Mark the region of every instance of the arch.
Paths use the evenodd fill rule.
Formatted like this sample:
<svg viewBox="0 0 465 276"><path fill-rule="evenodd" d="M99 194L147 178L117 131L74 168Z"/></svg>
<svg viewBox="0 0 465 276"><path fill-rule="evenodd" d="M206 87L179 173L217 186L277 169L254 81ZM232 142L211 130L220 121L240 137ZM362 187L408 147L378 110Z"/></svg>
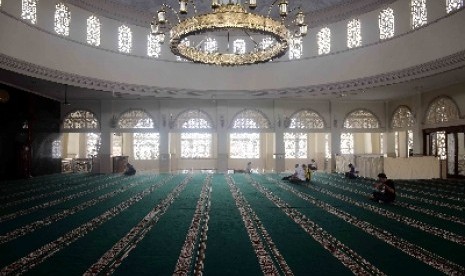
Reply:
<svg viewBox="0 0 465 276"><path fill-rule="evenodd" d="M454 100L449 97L445 96L439 96L431 101L428 106L427 111L425 117L425 124L434 124L443 123L460 119L459 111L458 107Z"/></svg>
<svg viewBox="0 0 465 276"><path fill-rule="evenodd" d="M191 109L183 112L178 115L174 121L175 122L174 126L179 129L209 129L213 128L213 121L211 117L205 112L199 109Z"/></svg>
<svg viewBox="0 0 465 276"><path fill-rule="evenodd" d="M317 112L310 109L306 109L295 112L290 118L288 123L286 122L285 128L296 129L318 129L325 128L326 124L322 116Z"/></svg>
<svg viewBox="0 0 465 276"><path fill-rule="evenodd" d="M70 112L66 114L63 120L63 129L90 129L92 130L99 129L100 125L99 121L96 115L92 112L88 110L83 109L79 109Z"/></svg>
<svg viewBox="0 0 465 276"><path fill-rule="evenodd" d="M129 109L120 115L118 119L117 126L118 128L123 129L131 129L150 128L154 128L154 121L150 115L145 110L139 109Z"/></svg>
<svg viewBox="0 0 465 276"><path fill-rule="evenodd" d="M249 109L245 109L235 114L231 123L231 128L236 129L269 129L271 125L269 120L264 113L258 110Z"/></svg>
<svg viewBox="0 0 465 276"><path fill-rule="evenodd" d="M366 109L358 109L351 112L345 117L343 127L345 129L366 129L379 128L380 122L379 124L379 119L370 111Z"/></svg>
<svg viewBox="0 0 465 276"><path fill-rule="evenodd" d="M409 107L404 105L399 105L393 113L393 114L391 118L391 126L393 129L406 128L412 127L415 123L414 116Z"/></svg>

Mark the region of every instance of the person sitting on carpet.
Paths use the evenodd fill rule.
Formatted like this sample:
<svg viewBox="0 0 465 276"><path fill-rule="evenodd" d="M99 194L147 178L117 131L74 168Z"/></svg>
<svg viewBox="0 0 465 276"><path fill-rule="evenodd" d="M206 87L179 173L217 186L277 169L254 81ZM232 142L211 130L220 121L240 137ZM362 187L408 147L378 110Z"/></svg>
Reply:
<svg viewBox="0 0 465 276"><path fill-rule="evenodd" d="M297 170L297 173L294 177L294 175L289 178L289 181L295 183L305 182L306 180L306 175L307 167L304 163L300 169L300 166Z"/></svg>
<svg viewBox="0 0 465 276"><path fill-rule="evenodd" d="M393 181L392 180L388 180L386 175L385 173L382 173L378 174L378 182L375 183L373 187L374 187L375 191L373 191L372 195L371 200L382 203L389 203L395 200L396 196L395 185Z"/></svg>
<svg viewBox="0 0 465 276"><path fill-rule="evenodd" d="M319 168L317 168L317 164L315 160L316 159L311 159L311 163L308 165L308 169L313 170L311 171L315 171Z"/></svg>
<svg viewBox="0 0 465 276"><path fill-rule="evenodd" d="M288 180L293 177L296 177L298 173L299 168L299 164L295 164L295 169L293 174L288 176L283 177L282 180Z"/></svg>
<svg viewBox="0 0 465 276"><path fill-rule="evenodd" d="M133 165L132 165L129 163L127 163L126 168L123 174L129 176L135 175L136 174L136 170Z"/></svg>
<svg viewBox="0 0 465 276"><path fill-rule="evenodd" d="M349 163L348 168L349 166L349 171L345 173L345 177L348 178L352 179L357 178L357 173L359 173L355 170L355 166L351 163Z"/></svg>

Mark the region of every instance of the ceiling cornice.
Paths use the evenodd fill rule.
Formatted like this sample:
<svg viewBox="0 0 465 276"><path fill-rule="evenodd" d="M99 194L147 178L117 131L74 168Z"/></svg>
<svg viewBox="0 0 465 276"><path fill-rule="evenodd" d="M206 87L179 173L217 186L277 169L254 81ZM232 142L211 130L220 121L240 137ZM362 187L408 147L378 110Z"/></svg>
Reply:
<svg viewBox="0 0 465 276"><path fill-rule="evenodd" d="M215 94L218 98L253 98L257 99L288 98L324 98L337 96L342 93L355 92L412 81L465 67L465 50L452 55L435 60L416 66L396 71L353 80L333 83L290 88L248 91L233 91L229 90L217 91L191 90L121 83L109 81L67 73L37 65L4 55L0 53L0 68L24 75L63 84L101 91L115 92L142 97L173 98L208 98Z"/></svg>

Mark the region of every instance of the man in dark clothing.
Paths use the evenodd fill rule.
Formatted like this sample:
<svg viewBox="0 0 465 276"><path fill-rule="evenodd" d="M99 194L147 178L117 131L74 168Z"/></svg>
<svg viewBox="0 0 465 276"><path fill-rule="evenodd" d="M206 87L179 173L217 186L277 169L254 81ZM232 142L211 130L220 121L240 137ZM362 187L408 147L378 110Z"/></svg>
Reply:
<svg viewBox="0 0 465 276"><path fill-rule="evenodd" d="M124 175L128 175L129 176L135 175L136 171L133 165L132 165L128 163L127 162L126 169L124 172Z"/></svg>
<svg viewBox="0 0 465 276"><path fill-rule="evenodd" d="M378 175L378 180L379 181L374 184L375 191L373 191L371 199L374 201L380 202L389 203L395 200L396 196L395 185L393 181L392 180L388 180L386 174L382 173L381 173L379 174Z"/></svg>

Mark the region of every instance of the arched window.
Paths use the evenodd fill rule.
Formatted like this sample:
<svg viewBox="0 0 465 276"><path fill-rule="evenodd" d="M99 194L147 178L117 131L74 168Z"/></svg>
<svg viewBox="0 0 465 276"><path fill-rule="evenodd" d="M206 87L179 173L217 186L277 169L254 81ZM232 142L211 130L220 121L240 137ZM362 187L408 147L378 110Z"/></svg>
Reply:
<svg viewBox="0 0 465 276"><path fill-rule="evenodd" d="M352 112L345 118L343 127L346 129L371 129L379 127L379 122L377 118L370 112L364 109L360 109ZM341 140L340 142L341 154L354 154L354 134L346 132L347 133L341 133Z"/></svg>
<svg viewBox="0 0 465 276"><path fill-rule="evenodd" d="M454 101L447 97L439 97L431 102L427 111L426 120L426 124L435 124L447 122L459 119L459 113L458 108Z"/></svg>
<svg viewBox="0 0 465 276"><path fill-rule="evenodd" d="M379 13L379 27L380 39L382 40L386 39L391 38L394 36L394 32L395 28L394 29L395 24L394 19L394 12L392 8L386 8Z"/></svg>
<svg viewBox="0 0 465 276"><path fill-rule="evenodd" d="M158 159L159 153L159 133L147 132L135 132L121 135L114 137L114 154L122 151L118 149L115 150L115 144L121 147L123 146L123 140L124 135L128 136L132 136L132 143L134 159L137 160L154 160ZM152 118L144 110L135 109L124 112L120 117L117 124L119 129L147 129L154 128L154 123Z"/></svg>
<svg viewBox="0 0 465 276"><path fill-rule="evenodd" d="M127 26L123 25L118 28L118 50L123 53L130 53L132 49L132 33L131 29Z"/></svg>
<svg viewBox="0 0 465 276"><path fill-rule="evenodd" d="M235 132L230 134L230 158L241 158L256 159L260 157L260 133L251 133L249 132L245 133ZM268 119L260 112L253 110L243 110L236 115L233 120L232 124L232 128L236 130L263 129L270 128L270 123Z"/></svg>
<svg viewBox="0 0 465 276"><path fill-rule="evenodd" d="M212 128L211 118L204 112L200 110L189 110L179 115L176 121L179 128L183 130L181 134L181 158L212 158L213 138L212 133L198 131L201 130L207 130Z"/></svg>
<svg viewBox="0 0 465 276"><path fill-rule="evenodd" d="M347 25L347 47L349 48L353 48L362 46L362 45L361 24L359 19L354 19L350 21L349 21Z"/></svg>
<svg viewBox="0 0 465 276"><path fill-rule="evenodd" d="M207 53L214 53L218 52L218 43L216 39L214 38L208 37L204 43L203 46L203 50Z"/></svg>
<svg viewBox="0 0 465 276"><path fill-rule="evenodd" d="M71 112L66 115L63 122L63 128L66 129L97 129L99 128L99 124L98 120L94 114L92 112L84 110L77 110L72 112Z"/></svg>
<svg viewBox="0 0 465 276"><path fill-rule="evenodd" d="M153 128L154 124L152 119L145 111L141 110L130 110L128 111L127 111L121 115L118 121L118 127L121 128Z"/></svg>
<svg viewBox="0 0 465 276"><path fill-rule="evenodd" d="M37 22L37 0L22 0L22 7L21 18L28 21L32 24L36 24Z"/></svg>
<svg viewBox="0 0 465 276"><path fill-rule="evenodd" d="M426 0L411 0L411 19L412 29L415 29L424 25L427 24L427 13Z"/></svg>
<svg viewBox="0 0 465 276"><path fill-rule="evenodd" d="M399 106L394 112L392 117L391 124L391 125L393 129L400 128L408 128L413 126L414 124L414 120L413 115L410 109L406 106Z"/></svg>
<svg viewBox="0 0 465 276"><path fill-rule="evenodd" d="M348 129L352 129L354 128L359 129L374 128L378 128L379 126L379 122L377 118L369 111L363 109L359 109L352 112L345 118L344 123L344 128Z"/></svg>
<svg viewBox="0 0 465 276"><path fill-rule="evenodd" d="M101 26L100 21L96 16L92 15L87 20L87 43L94 46L99 46L100 44L100 32Z"/></svg>
<svg viewBox="0 0 465 276"><path fill-rule="evenodd" d="M253 110L243 110L243 111L239 113L235 116L232 124L232 128L235 129L266 129L270 128L270 123L268 119L260 112Z"/></svg>
<svg viewBox="0 0 465 276"><path fill-rule="evenodd" d="M245 54L246 52L246 43L244 39L235 39L233 43L233 53L236 54Z"/></svg>
<svg viewBox="0 0 465 276"><path fill-rule="evenodd" d="M446 12L449 13L459 9L463 7L463 0L446 0Z"/></svg>
<svg viewBox="0 0 465 276"><path fill-rule="evenodd" d="M284 134L285 158L307 158L308 154L308 145L309 137L308 133L304 133L286 132ZM313 111L309 110L303 110L293 115L286 124L289 124L288 129L311 129L324 128L324 122L320 115Z"/></svg>
<svg viewBox="0 0 465 276"><path fill-rule="evenodd" d="M318 50L318 54L321 55L330 53L331 45L331 31L329 28L325 27L318 32L317 36Z"/></svg>
<svg viewBox="0 0 465 276"><path fill-rule="evenodd" d="M69 10L68 6L65 5L61 3L60 3L56 5L56 7L54 19L54 29L57 34L65 36L69 36L69 31L71 18L71 14Z"/></svg>

